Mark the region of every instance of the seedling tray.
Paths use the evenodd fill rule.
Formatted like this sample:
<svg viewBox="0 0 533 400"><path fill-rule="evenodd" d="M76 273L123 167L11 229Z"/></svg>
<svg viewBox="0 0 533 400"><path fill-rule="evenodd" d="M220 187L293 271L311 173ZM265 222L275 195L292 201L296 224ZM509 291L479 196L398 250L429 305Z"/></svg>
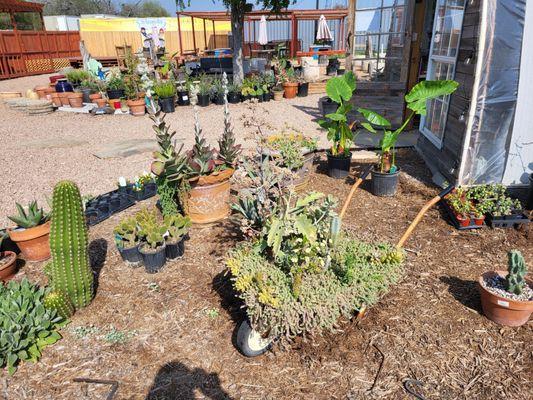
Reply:
<svg viewBox="0 0 533 400"><path fill-rule="evenodd" d="M155 183L151 183L146 185L142 191L133 191L132 194L134 197L136 201L142 201L152 197L156 194L157 190L157 186Z"/></svg>
<svg viewBox="0 0 533 400"><path fill-rule="evenodd" d="M101 195L92 200L87 203L85 213L88 225L91 226L95 225L107 219L112 215L122 211L135 204L134 198L130 194L116 190Z"/></svg>
<svg viewBox="0 0 533 400"><path fill-rule="evenodd" d="M528 224L530 221L528 217L522 212L510 215L501 217L495 217L491 215L487 216L487 221L489 225L493 228L511 228L516 227L523 224Z"/></svg>
<svg viewBox="0 0 533 400"><path fill-rule="evenodd" d="M444 199L440 201L440 202L448 217L450 221L455 228L459 230L467 230L483 228L485 226L486 226L484 222L482 225L476 225L473 219L471 219L470 224L471 225L465 226L461 226L459 220L457 219L455 214L445 199Z"/></svg>

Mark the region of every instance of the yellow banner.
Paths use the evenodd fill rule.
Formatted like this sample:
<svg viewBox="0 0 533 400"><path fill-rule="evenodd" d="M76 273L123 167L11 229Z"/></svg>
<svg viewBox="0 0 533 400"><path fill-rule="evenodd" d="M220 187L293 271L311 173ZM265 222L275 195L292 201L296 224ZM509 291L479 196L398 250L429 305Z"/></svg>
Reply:
<svg viewBox="0 0 533 400"><path fill-rule="evenodd" d="M165 31L178 31L177 18L149 18L145 19L129 18L84 18L80 20L80 32L138 32L143 24L145 20L159 20L163 21L163 25L166 25ZM192 32L192 23L190 17L180 17L180 26L182 32ZM218 21L215 24L217 34L220 33L231 31L231 26L230 22ZM194 18L194 27L196 32L203 32L204 26L203 19ZM206 19L206 30L212 34L212 22Z"/></svg>

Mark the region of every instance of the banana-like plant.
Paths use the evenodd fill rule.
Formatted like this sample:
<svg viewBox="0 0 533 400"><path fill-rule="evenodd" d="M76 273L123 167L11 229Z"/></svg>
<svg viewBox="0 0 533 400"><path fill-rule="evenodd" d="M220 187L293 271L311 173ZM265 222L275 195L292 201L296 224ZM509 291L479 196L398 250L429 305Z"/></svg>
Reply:
<svg viewBox="0 0 533 400"><path fill-rule="evenodd" d="M460 84L452 80L437 80L435 81L423 81L414 86L409 93L405 95L405 100L408 108L411 112L400 127L393 131L389 120L377 113L371 110L363 108L358 108L358 110L367 121L361 124L365 129L373 133L377 133L376 127L383 132L383 136L380 141L381 153L379 165L380 173L396 172L395 157L395 146L399 136L404 130L411 120L416 115L426 115L427 111L427 101L433 99L449 95L455 91Z"/></svg>

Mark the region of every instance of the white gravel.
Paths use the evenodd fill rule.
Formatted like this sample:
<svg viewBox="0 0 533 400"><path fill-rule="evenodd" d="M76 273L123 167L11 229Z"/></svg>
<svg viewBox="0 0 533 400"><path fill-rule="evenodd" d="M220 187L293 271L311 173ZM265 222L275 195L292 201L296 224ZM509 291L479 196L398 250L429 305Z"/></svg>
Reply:
<svg viewBox="0 0 533 400"><path fill-rule="evenodd" d="M31 116L9 109L5 104L0 104L0 134L2 146L1 158L3 173L0 208L0 227L10 224L7 215L15 212L15 201L25 204L34 199L45 206L55 183L63 179L71 179L79 185L82 193L94 195L114 189L118 176L132 177L149 168L151 157L149 152L130 156L126 158L99 159L92 154L107 143L130 139L152 139L154 135L148 115L144 117L122 116L95 116L62 112L41 116ZM326 145L325 133L319 131L316 120L320 95L311 95L307 97L259 104L258 116L265 122L264 128L268 131L274 131L289 125L310 136L320 138L320 145ZM200 109L200 120L204 134L212 145L216 145L216 141L223 129L223 106L212 105ZM186 149L193 141L194 136L192 107L177 107L176 112L168 115L166 119L177 132L176 138L184 140ZM230 105L236 136L245 147L251 147L253 142L245 140L252 128L245 128L243 122L252 114L249 102L237 105ZM4 81L0 81L0 91L20 91L24 94L26 90L48 82L48 74ZM33 142L52 138L73 140L84 142L77 145L41 149L27 145Z"/></svg>

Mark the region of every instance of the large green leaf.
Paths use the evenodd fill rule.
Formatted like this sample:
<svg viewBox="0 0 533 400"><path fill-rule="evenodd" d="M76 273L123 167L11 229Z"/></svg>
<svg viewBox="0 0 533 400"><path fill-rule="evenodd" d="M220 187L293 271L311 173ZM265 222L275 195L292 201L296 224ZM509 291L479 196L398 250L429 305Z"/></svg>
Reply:
<svg viewBox="0 0 533 400"><path fill-rule="evenodd" d="M272 249L274 255L276 256L280 251L284 228L281 220L277 218L273 220L268 233L267 239L267 243Z"/></svg>
<svg viewBox="0 0 533 400"><path fill-rule="evenodd" d="M362 126L367 130L373 133L377 133L377 132L370 123L366 122L362 122L364 123L361 123L361 127Z"/></svg>
<svg viewBox="0 0 533 400"><path fill-rule="evenodd" d="M426 115L426 105L428 100L443 96L449 95L455 91L459 85L458 82L451 80L429 80L427 81L423 81L414 86L411 90L405 97L407 103L407 107L416 113L422 115Z"/></svg>
<svg viewBox="0 0 533 400"><path fill-rule="evenodd" d="M331 114L326 114L325 117L331 119L329 120L338 121L346 121L346 117L344 114L340 113L329 113Z"/></svg>
<svg viewBox="0 0 533 400"><path fill-rule="evenodd" d="M352 95L352 90L347 82L342 77L336 77L329 80L326 85L326 92L329 98L340 105L342 101L349 101Z"/></svg>
<svg viewBox="0 0 533 400"><path fill-rule="evenodd" d="M301 235L312 243L316 242L317 234L317 228L314 226L312 221L306 216L302 214L297 217L295 221L295 226L297 230Z"/></svg>
<svg viewBox="0 0 533 400"><path fill-rule="evenodd" d="M361 113L367 120L367 121L376 126L388 128L391 126L391 123L385 118L379 114L371 110L363 108L358 108L357 111Z"/></svg>
<svg viewBox="0 0 533 400"><path fill-rule="evenodd" d="M336 113L345 114L349 113L352 109L353 107L351 103L347 102L345 102L340 105L337 110Z"/></svg>
<svg viewBox="0 0 533 400"><path fill-rule="evenodd" d="M351 71L348 72L343 75L343 77L344 79L352 91L352 92L355 91L356 87L356 78L353 72Z"/></svg>
<svg viewBox="0 0 533 400"><path fill-rule="evenodd" d="M305 197L300 198L297 200L296 207L297 208L303 207L324 197L324 194L319 192L313 192L311 193Z"/></svg>

